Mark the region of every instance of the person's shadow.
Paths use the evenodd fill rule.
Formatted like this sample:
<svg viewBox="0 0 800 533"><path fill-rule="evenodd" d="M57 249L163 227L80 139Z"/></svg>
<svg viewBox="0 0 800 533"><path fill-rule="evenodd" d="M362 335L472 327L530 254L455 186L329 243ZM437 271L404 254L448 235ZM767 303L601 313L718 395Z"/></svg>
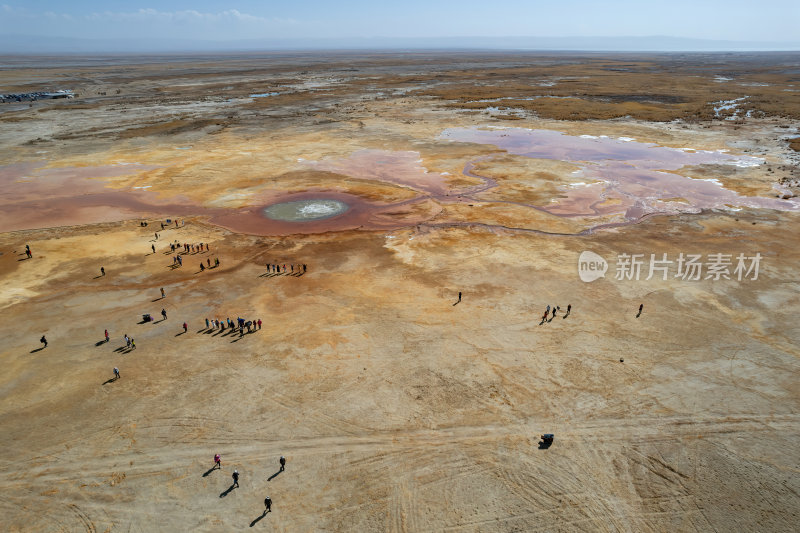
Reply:
<svg viewBox="0 0 800 533"><path fill-rule="evenodd" d="M642 312L641 310L640 310L635 317L635 318L639 318L641 316Z"/></svg>
<svg viewBox="0 0 800 533"><path fill-rule="evenodd" d="M270 481L279 475L283 470L284 469L280 469L266 480L269 482Z"/></svg>
<svg viewBox="0 0 800 533"><path fill-rule="evenodd" d="M116 377L112 377L105 381L102 385L107 385L107 384L115 382L117 379Z"/></svg>
<svg viewBox="0 0 800 533"><path fill-rule="evenodd" d="M175 336L175 337L180 336L186 333L186 331L182 331L178 333Z"/></svg>
<svg viewBox="0 0 800 533"><path fill-rule="evenodd" d="M225 497L236 488L236 484L232 484L229 488L222 492L219 496L220 498L224 498Z"/></svg>
<svg viewBox="0 0 800 533"><path fill-rule="evenodd" d="M266 508L262 513L261 515L256 518L250 523L250 527L252 527L256 525L257 523L265 517L267 513Z"/></svg>
<svg viewBox="0 0 800 533"><path fill-rule="evenodd" d="M212 467L202 475L202 477L206 477L210 475L213 471L217 470L217 466L215 465Z"/></svg>
<svg viewBox="0 0 800 533"><path fill-rule="evenodd" d="M44 349L46 347L44 346L43 346L36 349L30 351L30 353L35 353L40 351Z"/></svg>

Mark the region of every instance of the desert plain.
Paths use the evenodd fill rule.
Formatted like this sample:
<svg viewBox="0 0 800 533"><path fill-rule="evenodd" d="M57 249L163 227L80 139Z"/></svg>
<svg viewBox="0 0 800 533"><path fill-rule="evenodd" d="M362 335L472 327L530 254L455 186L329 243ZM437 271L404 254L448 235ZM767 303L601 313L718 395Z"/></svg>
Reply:
<svg viewBox="0 0 800 533"><path fill-rule="evenodd" d="M71 90L73 99L0 102L0 358L0 524L3 531L795 531L800 520L800 350L800 248L800 57L796 54L716 54L350 53L133 57L0 57L0 94ZM205 319L262 320L262 329L241 332L208 327ZM584 251L606 260L604 276L588 281L578 262ZM271 206L298 201L297 220L269 218ZM337 202L345 211L332 214L322 202ZM539 445L543 433L556 435L550 447ZM273 499L272 513L262 513L265 495ZM222 469L212 469L215 453L222 455Z"/></svg>

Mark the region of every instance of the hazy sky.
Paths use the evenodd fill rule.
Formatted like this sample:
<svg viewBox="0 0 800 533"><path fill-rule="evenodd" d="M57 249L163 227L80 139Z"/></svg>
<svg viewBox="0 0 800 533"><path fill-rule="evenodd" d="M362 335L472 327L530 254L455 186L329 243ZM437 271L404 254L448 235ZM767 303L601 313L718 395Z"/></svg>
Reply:
<svg viewBox="0 0 800 533"><path fill-rule="evenodd" d="M500 36L643 36L660 35L695 38L758 41L800 41L800 0L682 0L660 1L634 0L465 0L453 1L423 0L281 0L163 1L146 3L135 0L32 0L24 2L0 0L0 33L83 38L168 38L214 40L306 38Z"/></svg>

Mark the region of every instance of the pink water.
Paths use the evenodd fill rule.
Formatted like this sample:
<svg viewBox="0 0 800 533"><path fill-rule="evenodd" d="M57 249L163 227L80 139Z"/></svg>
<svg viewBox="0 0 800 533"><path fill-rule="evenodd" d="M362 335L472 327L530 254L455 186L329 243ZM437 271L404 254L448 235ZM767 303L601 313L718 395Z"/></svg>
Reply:
<svg viewBox="0 0 800 533"><path fill-rule="evenodd" d="M437 195L445 193L449 190L446 177L441 174L428 172L421 164L420 153L412 151L395 151L368 149L363 149L355 152L345 158L305 162L316 169L333 172L355 178L392 183Z"/></svg>
<svg viewBox="0 0 800 533"><path fill-rule="evenodd" d="M787 210L800 210L800 204L795 200L743 196L726 188L717 181L693 179L673 172L689 166L714 164L753 167L762 165L763 159L714 151L692 151L606 137L572 136L554 130L453 128L443 131L441 138L453 141L493 145L507 152L532 158L556 160L577 164L581 169L583 179L601 182L565 190L566 198L541 206L532 206L559 216L578 216L582 217L603 216L616 213L623 214L628 221L635 221L648 214L658 213L698 212L703 209L730 207L745 207ZM599 208L606 200L617 200ZM687 202L669 201L676 198L682 198Z"/></svg>

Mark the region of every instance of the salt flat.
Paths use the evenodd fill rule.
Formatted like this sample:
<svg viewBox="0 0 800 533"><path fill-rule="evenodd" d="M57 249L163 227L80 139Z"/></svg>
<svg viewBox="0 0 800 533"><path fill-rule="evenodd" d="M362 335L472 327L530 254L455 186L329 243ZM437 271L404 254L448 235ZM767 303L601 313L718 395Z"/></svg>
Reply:
<svg viewBox="0 0 800 533"><path fill-rule="evenodd" d="M73 58L1 71L8 90L73 89L77 98L0 111L0 305L5 319L0 322L0 434L3 525L9 531L220 531L263 528L284 531L533 531L794 530L800 508L798 389L798 160L789 141L798 136L798 99L787 91L793 57L703 56L678 61L671 56L547 57L528 54L429 54L424 61L389 54L273 55L219 58L181 57L83 64ZM296 222L266 217L264 207L290 201L346 203L342 214ZM590 250L609 263L605 278L581 282L578 257ZM263 320L262 329L245 334L206 327L205 318ZM516 149L519 138L556 133L561 133L545 153ZM746 96L736 117L715 116L714 103ZM698 256L703 271L697 280L680 271L687 256ZM640 157L669 150L682 164ZM739 255L749 268L758 255L757 271L736 271ZM555 433L554 445L539 449L542 433ZM446 138L453 132L480 132L481 138ZM639 275L624 266L632 256L641 261ZM240 487L230 491L232 470L241 472ZM266 495L273 499L273 513L261 516ZM222 470L212 470L214 453L222 454ZM123 334L135 338L136 349L126 349ZM653 92L658 79L675 87ZM514 113L484 110L499 103ZM628 73L607 70L624 62ZM547 306L560 310L541 321ZM567 154L571 142L585 152Z"/></svg>

